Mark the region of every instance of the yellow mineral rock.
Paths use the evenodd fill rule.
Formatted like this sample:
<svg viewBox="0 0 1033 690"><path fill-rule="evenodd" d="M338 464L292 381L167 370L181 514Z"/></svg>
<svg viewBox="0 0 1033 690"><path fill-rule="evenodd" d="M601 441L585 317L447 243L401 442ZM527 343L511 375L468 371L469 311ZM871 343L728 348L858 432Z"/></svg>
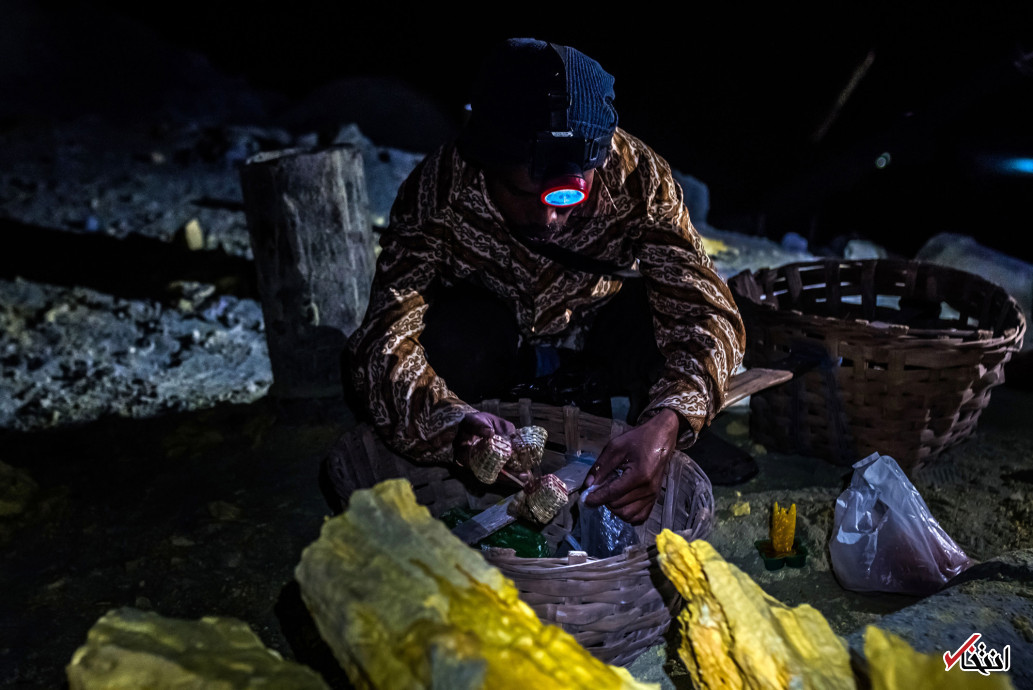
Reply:
<svg viewBox="0 0 1033 690"><path fill-rule="evenodd" d="M705 251L708 255L713 256L728 251L729 247L725 242L712 237L703 236L702 239Z"/></svg>
<svg viewBox="0 0 1033 690"><path fill-rule="evenodd" d="M410 484L404 480L390 480L353 494L346 512L325 522L319 539L305 549L295 573L303 596L322 636L358 688L481 688L526 690L530 688L656 688L636 682L626 670L600 663L561 628L543 624L528 605L519 599L515 585L416 503Z"/></svg>
<svg viewBox="0 0 1033 690"><path fill-rule="evenodd" d="M657 536L658 559L662 570L686 601L678 619L682 636L679 654L697 688L801 689L810 688L828 690L855 688L847 647L817 610L806 604L793 608L785 605L767 594L743 572L723 559L709 543L699 540L690 543L668 529Z"/></svg>
<svg viewBox="0 0 1033 690"><path fill-rule="evenodd" d="M981 690L1012 690L1014 686L1005 673L989 673L985 676L978 673L966 672L956 666L947 672L942 656L917 652L902 638L873 626L868 626L865 631L864 650L868 664L871 690L962 690L971 688Z"/></svg>
<svg viewBox="0 0 1033 690"><path fill-rule="evenodd" d="M66 670L70 690L127 690L131 688L165 689L232 690L250 688L290 688L294 690L326 690L328 686L316 672L297 663L285 660L276 652L265 647L246 623L232 618L205 617L199 620L173 619L131 608L112 610L97 621L88 633L86 644L77 650Z"/></svg>

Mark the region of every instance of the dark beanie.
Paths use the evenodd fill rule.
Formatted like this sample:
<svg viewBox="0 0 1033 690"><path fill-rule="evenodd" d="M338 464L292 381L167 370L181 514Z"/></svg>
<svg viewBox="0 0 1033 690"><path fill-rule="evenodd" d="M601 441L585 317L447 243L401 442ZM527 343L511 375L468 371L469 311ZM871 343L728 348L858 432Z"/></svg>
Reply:
<svg viewBox="0 0 1033 690"><path fill-rule="evenodd" d="M464 156L482 164L522 164L531 162L535 140L540 132L551 131L571 132L573 137L588 141L601 140L605 152L617 124L617 115L614 105L614 78L601 67L598 62L575 49L528 38L508 39L495 48L486 59L474 85L470 103L471 115L459 138L460 149ZM596 162L588 161L587 168L600 163L605 154ZM569 161L580 165L586 161Z"/></svg>

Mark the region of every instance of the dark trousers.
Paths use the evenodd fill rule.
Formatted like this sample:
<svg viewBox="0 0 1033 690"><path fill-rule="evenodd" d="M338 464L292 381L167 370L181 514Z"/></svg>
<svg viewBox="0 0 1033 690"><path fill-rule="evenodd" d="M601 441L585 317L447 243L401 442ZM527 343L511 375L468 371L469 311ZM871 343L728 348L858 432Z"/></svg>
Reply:
<svg viewBox="0 0 1033 690"><path fill-rule="evenodd" d="M611 416L610 397L625 396L630 400L629 421L634 421L647 402L648 390L659 377L664 360L657 347L650 309L642 279L625 280L624 287L597 314L588 327L583 351L560 350L554 351L518 346L519 330L514 316L499 299L483 288L467 285L438 289L431 294L421 341L430 364L460 398L474 405L488 398L512 399L526 397L539 402L557 405L574 404L588 412L607 417ZM550 373L542 375L541 359L559 366Z"/></svg>

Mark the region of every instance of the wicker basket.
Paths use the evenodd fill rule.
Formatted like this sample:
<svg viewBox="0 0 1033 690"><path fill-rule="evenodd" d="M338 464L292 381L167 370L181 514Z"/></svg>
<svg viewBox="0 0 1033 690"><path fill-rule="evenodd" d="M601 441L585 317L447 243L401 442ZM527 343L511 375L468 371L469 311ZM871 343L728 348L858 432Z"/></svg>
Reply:
<svg viewBox="0 0 1033 690"><path fill-rule="evenodd" d="M510 549L487 549L484 557L515 582L523 598L545 622L560 625L597 658L610 664L627 665L650 646L660 642L681 600L657 566L655 536L664 528L670 528L689 540L708 536L716 518L710 480L687 455L676 451L663 489L648 520L636 528L641 543L614 557L595 559L576 552L561 558L521 558ZM484 487L446 466L416 465L391 452L365 424L343 435L327 459L325 468L336 492L345 500L355 489L366 488L388 478L405 477L412 483L417 500L437 516L459 505L478 509L495 503L501 496L484 492ZM557 407L523 400L518 403L486 401L479 407L523 426L534 424L545 428L549 435L542 469L550 473L564 464L566 455L580 451L598 454L610 438L630 428L624 423L583 413L573 406ZM542 531L553 547L573 529L573 519L568 506Z"/></svg>
<svg viewBox="0 0 1033 690"><path fill-rule="evenodd" d="M927 263L892 260L839 261L825 260L737 274L728 281L746 324L748 345L744 363L749 367L789 367L798 374L788 383L751 396L751 436L769 449L818 456L846 466L875 451L894 457L907 473L971 435L993 387L1004 381L1004 364L1021 346L1026 323L1019 307L1005 290L973 274Z"/></svg>

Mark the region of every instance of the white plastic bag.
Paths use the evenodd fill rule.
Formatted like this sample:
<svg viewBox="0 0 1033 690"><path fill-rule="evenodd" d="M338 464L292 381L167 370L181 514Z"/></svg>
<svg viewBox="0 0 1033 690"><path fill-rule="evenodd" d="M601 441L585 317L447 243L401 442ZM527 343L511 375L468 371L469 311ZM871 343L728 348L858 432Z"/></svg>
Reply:
<svg viewBox="0 0 1033 690"><path fill-rule="evenodd" d="M829 548L834 574L845 589L864 592L889 592L924 595L937 591L949 580L973 563L933 517L921 496L893 458L875 453L856 463L850 485L836 501L833 535Z"/></svg>

